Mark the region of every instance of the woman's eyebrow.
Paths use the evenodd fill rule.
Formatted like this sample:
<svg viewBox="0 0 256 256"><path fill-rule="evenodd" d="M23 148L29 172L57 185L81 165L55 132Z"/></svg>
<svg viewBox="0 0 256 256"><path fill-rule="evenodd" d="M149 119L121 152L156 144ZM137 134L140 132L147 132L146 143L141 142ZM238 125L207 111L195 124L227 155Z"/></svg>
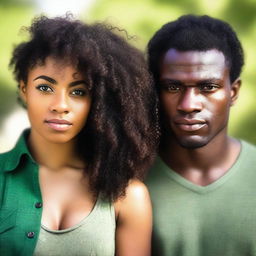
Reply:
<svg viewBox="0 0 256 256"><path fill-rule="evenodd" d="M38 79L43 79L49 82L49 83L56 84L57 84L56 80L53 79L53 78L43 75L36 77L33 81L37 80Z"/></svg>
<svg viewBox="0 0 256 256"><path fill-rule="evenodd" d="M72 82L68 85L71 87L81 84L87 85L86 81L84 80L80 80Z"/></svg>
<svg viewBox="0 0 256 256"><path fill-rule="evenodd" d="M57 84L57 81L50 77L43 75L37 77L32 81L34 81L38 79L43 79L53 84ZM71 87L81 84L87 85L87 84L85 80L80 80L72 82L68 85Z"/></svg>

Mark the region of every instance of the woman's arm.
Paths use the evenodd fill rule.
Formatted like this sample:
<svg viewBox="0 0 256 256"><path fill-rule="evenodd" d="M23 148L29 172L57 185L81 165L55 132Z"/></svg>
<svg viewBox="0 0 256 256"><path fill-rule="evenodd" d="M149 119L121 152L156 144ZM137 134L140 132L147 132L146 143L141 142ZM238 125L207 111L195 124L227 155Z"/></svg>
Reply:
<svg viewBox="0 0 256 256"><path fill-rule="evenodd" d="M115 210L117 219L116 238L116 256L150 256L151 244L152 222L152 210L151 203L148 190L145 185L141 182L137 180L132 180L129 184L126 190L126 196L118 200L115 204Z"/></svg>

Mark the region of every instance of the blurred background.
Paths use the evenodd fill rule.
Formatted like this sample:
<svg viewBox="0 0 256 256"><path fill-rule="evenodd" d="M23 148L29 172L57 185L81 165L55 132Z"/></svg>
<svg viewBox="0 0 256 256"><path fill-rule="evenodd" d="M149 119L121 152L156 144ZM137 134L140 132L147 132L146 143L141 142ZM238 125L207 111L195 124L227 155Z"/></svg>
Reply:
<svg viewBox="0 0 256 256"><path fill-rule="evenodd" d="M25 111L17 102L17 85L12 76L12 72L8 68L9 62L14 45L26 40L27 35L21 31L21 26L28 26L34 16L44 14L51 16L62 15L69 11L82 20L91 23L95 21L103 21L127 30L128 34L135 37L131 42L134 45L144 51L147 43L157 29L167 22L175 19L181 15L191 13L200 15L207 14L217 18L220 18L230 23L236 31L243 45L245 53L245 66L242 75L243 81L239 99L236 106L232 107L229 129L231 135L245 139L256 144L256 134L253 129L256 129L256 107L255 109L256 89L253 82L256 76L255 68L256 64L256 53L255 49L256 35L256 0L250 0L143 0L28 0L0 0L0 152L8 150L12 147L23 129L29 126Z"/></svg>

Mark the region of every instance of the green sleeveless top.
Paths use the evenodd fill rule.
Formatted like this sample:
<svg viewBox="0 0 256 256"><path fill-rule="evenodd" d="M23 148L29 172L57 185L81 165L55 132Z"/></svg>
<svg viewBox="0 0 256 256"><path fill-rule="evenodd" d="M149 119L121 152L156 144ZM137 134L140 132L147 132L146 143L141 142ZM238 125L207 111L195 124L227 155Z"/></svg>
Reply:
<svg viewBox="0 0 256 256"><path fill-rule="evenodd" d="M38 241L33 255L36 256L86 256L114 256L115 252L115 214L113 205L111 203L104 201L99 197L95 205L90 214L83 219L80 223L70 228L62 230L51 230L41 225Z"/></svg>

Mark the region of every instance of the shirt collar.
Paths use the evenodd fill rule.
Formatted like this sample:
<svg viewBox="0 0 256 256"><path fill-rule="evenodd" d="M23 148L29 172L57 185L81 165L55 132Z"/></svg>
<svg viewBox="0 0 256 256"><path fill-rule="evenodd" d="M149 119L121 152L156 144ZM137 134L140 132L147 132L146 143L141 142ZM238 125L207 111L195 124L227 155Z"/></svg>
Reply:
<svg viewBox="0 0 256 256"><path fill-rule="evenodd" d="M23 131L23 132L19 138L14 148L8 152L4 153L0 155L0 170L7 171L12 171L16 169L20 162L22 157L25 155L27 156L27 159L35 163L35 162L29 151L27 144L27 139L30 132L29 128Z"/></svg>

